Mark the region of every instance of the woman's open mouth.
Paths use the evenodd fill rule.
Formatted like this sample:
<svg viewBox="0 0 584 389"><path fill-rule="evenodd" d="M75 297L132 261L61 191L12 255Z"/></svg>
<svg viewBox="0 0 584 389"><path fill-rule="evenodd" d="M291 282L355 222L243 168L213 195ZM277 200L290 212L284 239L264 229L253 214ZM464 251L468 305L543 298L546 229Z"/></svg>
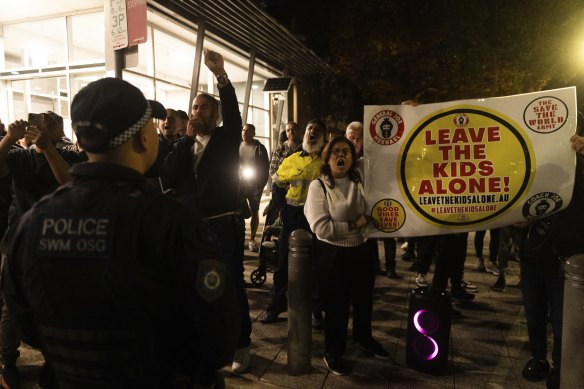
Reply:
<svg viewBox="0 0 584 389"><path fill-rule="evenodd" d="M342 168L345 166L345 161L344 159L340 159L338 160L337 161L337 167Z"/></svg>

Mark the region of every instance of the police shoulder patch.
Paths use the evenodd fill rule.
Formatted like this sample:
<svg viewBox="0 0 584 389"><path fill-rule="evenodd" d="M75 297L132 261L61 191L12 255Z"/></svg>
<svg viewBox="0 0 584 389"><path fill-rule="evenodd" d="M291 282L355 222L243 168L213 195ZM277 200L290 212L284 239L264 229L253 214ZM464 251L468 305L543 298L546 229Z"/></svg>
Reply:
<svg viewBox="0 0 584 389"><path fill-rule="evenodd" d="M197 292L201 298L208 302L212 302L221 296L225 288L226 276L226 269L224 264L218 260L209 260L200 260L197 274L196 285Z"/></svg>

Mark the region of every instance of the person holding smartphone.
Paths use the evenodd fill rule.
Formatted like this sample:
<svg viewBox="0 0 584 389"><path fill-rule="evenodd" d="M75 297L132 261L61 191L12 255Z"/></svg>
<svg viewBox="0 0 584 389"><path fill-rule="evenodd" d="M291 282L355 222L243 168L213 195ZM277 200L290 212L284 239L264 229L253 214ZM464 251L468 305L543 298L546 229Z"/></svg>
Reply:
<svg viewBox="0 0 584 389"><path fill-rule="evenodd" d="M15 224L15 221L43 196L53 191L60 185L70 181L72 177L69 172L70 166L86 160L85 155L64 148L62 141L64 136L63 125L63 117L53 112L49 111L41 114L30 114L28 121L18 120L8 126L6 135L0 142L0 177L13 176L13 198L8 217L7 234ZM20 336L11 321L2 298L2 312L0 322L0 359L4 367L0 383L9 387L17 387L18 379L18 371L16 367L16 361L19 355ZM28 148L12 148L17 141L26 137L30 138L33 146ZM6 246L1 244L2 262L5 260Z"/></svg>

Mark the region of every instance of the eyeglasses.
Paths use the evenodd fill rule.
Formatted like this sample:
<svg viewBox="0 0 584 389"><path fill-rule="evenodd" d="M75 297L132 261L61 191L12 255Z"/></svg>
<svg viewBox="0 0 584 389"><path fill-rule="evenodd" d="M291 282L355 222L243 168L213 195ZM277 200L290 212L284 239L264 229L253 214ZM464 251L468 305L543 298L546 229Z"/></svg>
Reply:
<svg viewBox="0 0 584 389"><path fill-rule="evenodd" d="M352 153L351 152L349 148L341 149L343 150L337 149L336 148L332 150L331 155L337 157L340 155L347 156L348 156Z"/></svg>

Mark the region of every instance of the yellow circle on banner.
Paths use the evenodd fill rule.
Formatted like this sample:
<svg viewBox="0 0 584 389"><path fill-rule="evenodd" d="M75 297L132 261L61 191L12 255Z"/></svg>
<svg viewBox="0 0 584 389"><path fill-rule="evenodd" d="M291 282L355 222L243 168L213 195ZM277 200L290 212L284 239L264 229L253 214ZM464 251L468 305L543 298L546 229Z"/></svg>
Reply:
<svg viewBox="0 0 584 389"><path fill-rule="evenodd" d="M423 219L439 225L466 226L486 221L500 216L522 197L531 185L535 160L531 143L518 124L497 112L481 107L460 105L451 107L446 111L436 112L421 120L409 134L401 149L398 175L401 180L400 190L411 208Z"/></svg>
<svg viewBox="0 0 584 389"><path fill-rule="evenodd" d="M397 201L393 199L382 199L373 206L371 211L372 223L380 231L388 233L399 230L405 224L405 211L403 206Z"/></svg>

